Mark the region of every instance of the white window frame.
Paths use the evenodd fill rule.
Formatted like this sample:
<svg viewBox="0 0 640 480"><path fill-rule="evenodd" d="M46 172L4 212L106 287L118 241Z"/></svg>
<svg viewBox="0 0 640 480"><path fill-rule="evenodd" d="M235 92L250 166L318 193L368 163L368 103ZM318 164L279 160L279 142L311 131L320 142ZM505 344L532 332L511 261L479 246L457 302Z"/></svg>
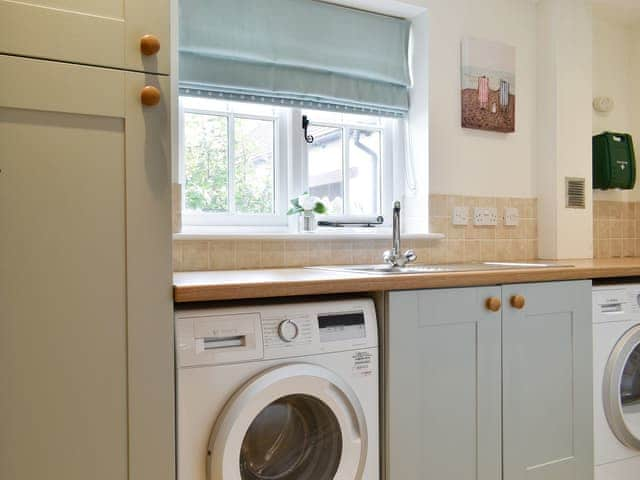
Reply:
<svg viewBox="0 0 640 480"><path fill-rule="evenodd" d="M206 212L195 212L186 210L184 187L181 201L182 223L186 228L193 227L239 227L247 233L265 231L292 231L296 229L296 217L285 215L290 205L290 200L308 190L308 151L301 127L303 110L295 107L275 108L274 116L236 112L231 108L226 110L201 107L186 107L181 96L178 102L178 130L179 140L178 151L180 184L185 184L184 137L184 114L189 113L227 117L229 133L231 135L235 118L243 118L274 121L274 214L237 214ZM380 200L380 213L384 218L383 227L389 227L391 223L393 199L401 199L404 182L400 179L404 174L404 157L405 151L403 129L395 119L383 117L379 125L371 125L348 122L330 122L314 121L312 112L309 116L312 125L325 126L343 129L343 171L348 172L348 131L354 129L379 131L381 135L381 149L379 189ZM327 220L347 220L351 217L362 217L362 215L341 215L339 216L322 216ZM229 136L230 182L232 178L233 143ZM233 194L229 187L229 207L232 208ZM348 202L348 188L345 183L345 193L344 204Z"/></svg>
<svg viewBox="0 0 640 480"><path fill-rule="evenodd" d="M350 130L368 130L380 132L381 138L380 176L378 180L379 198L379 213L371 215L373 216L380 215L384 217L384 227L391 224L392 205L394 193L394 156L393 139L397 129L394 129L394 120L382 116L380 125L371 125L343 122L314 121L312 112L304 112L308 115L311 125L333 128L342 130L342 161L344 193L343 206L347 207L349 200L349 193L347 173L349 166L349 150L348 146L349 134ZM302 177L301 186L302 191L309 191L308 180L308 146L303 135L299 135L299 141L301 146L302 156L301 173ZM362 218L362 214L357 215L343 214L344 215L326 216L322 218L331 221L347 220L351 218ZM301 125L303 112L295 109L294 114Z"/></svg>
<svg viewBox="0 0 640 480"><path fill-rule="evenodd" d="M286 227L289 223L286 215L287 205L287 180L288 176L287 147L287 133L289 129L289 123L285 109L275 109L274 116L243 113L237 113L231 109L227 110L204 108L186 107L182 98L179 98L179 169L180 181L184 186L185 180L184 135L184 117L186 113L226 117L228 132L228 149L229 169L228 204L230 211L234 211L235 201L233 186L234 177L233 173L234 147L234 120L237 118L270 121L274 124L273 152L274 170L274 212L262 214L241 214L206 212L194 212L186 209L185 194L182 195L181 204L183 224L187 226L201 226Z"/></svg>

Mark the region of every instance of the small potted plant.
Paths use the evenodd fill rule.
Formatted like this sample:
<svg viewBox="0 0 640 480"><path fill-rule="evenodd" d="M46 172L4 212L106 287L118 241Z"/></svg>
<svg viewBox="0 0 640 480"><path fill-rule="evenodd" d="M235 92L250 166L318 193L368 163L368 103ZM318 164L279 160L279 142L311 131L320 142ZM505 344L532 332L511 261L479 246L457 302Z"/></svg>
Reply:
<svg viewBox="0 0 640 480"><path fill-rule="evenodd" d="M312 196L305 192L304 194L291 200L291 204L292 206L287 213L289 215L299 214L299 231L306 232L310 232L315 230L317 226L317 223L315 219L315 214L324 214L327 210L326 206L317 197Z"/></svg>

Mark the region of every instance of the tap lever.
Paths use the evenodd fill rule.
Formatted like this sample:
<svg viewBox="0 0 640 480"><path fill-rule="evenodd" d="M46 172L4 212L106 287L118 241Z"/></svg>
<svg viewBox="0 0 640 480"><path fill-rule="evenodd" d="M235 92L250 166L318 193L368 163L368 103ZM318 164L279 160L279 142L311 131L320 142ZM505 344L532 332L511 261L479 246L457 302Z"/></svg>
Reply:
<svg viewBox="0 0 640 480"><path fill-rule="evenodd" d="M404 253L404 257L407 263L412 263L416 261L417 259L417 255L413 249L409 249Z"/></svg>

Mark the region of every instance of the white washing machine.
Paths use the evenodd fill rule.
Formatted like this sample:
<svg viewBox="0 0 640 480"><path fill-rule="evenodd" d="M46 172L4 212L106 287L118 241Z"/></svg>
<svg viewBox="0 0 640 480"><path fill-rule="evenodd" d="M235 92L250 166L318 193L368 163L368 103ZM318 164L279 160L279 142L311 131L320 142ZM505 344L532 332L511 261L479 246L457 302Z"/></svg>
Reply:
<svg viewBox="0 0 640 480"><path fill-rule="evenodd" d="M594 286L593 299L594 345L594 398L595 480L633 480L640 479L640 284L632 285Z"/></svg>
<svg viewBox="0 0 640 480"><path fill-rule="evenodd" d="M180 310L176 312L177 384L177 424L178 480L379 480L379 397L377 324L373 302L369 299L324 302Z"/></svg>

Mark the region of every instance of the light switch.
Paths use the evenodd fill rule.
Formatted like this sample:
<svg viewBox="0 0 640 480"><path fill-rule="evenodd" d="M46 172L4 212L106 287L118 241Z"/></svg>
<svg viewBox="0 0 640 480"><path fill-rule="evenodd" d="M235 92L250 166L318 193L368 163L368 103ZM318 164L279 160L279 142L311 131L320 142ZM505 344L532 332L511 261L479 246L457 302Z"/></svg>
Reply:
<svg viewBox="0 0 640 480"><path fill-rule="evenodd" d="M460 207L454 207L453 211L452 220L452 225L468 225L469 219L469 208L462 206Z"/></svg>
<svg viewBox="0 0 640 480"><path fill-rule="evenodd" d="M519 212L517 208L511 207L506 207L504 210L504 225L509 226L517 226L519 223Z"/></svg>

